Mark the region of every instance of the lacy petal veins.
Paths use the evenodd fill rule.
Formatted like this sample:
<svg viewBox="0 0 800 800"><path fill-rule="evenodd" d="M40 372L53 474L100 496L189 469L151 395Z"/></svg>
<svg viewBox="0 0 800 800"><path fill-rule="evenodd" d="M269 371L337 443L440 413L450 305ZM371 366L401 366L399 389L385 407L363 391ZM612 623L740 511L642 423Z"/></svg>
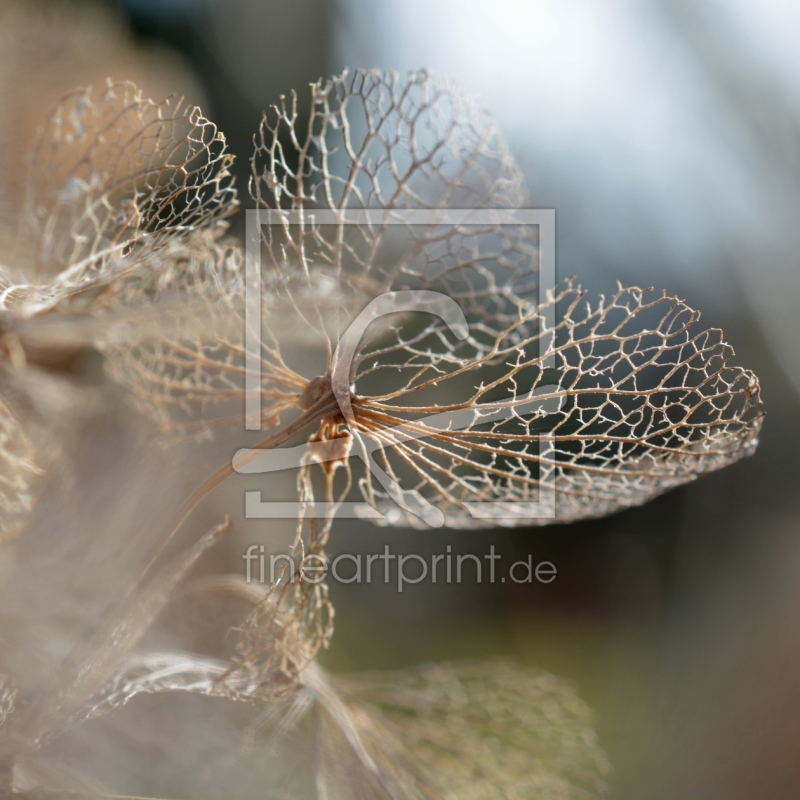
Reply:
<svg viewBox="0 0 800 800"><path fill-rule="evenodd" d="M446 79L433 75L357 71L313 86L311 108L301 116L295 94L264 115L251 164L250 196L267 223L261 226L260 419L263 439L252 452L273 450L299 437L319 446L300 462L296 552L323 555L333 519L315 514L315 502L338 503L357 493L390 524L486 527L499 521L473 513L481 503L512 503L516 511L501 524L542 525L534 510L543 485L554 486L556 522L602 516L634 505L753 453L762 419L757 378L731 363L732 352L719 331L702 329L698 313L679 300L647 290L620 287L614 296L589 302L576 284L566 280L539 302L539 239L535 226L448 222L448 209L515 210L529 203L518 166L490 117ZM52 461L55 443L48 396L59 391L64 354L88 346L103 351L107 376L159 424L159 442L204 438L225 427L241 433L248 371L244 255L240 244L223 234L236 204L223 137L197 110L143 100L129 84L69 95L49 119L35 154L17 249L2 272L0 436L0 504L5 534L18 531L34 498L36 475ZM275 729L270 747L307 724L315 726L315 796L414 798L587 797L603 796L606 764L570 694L539 673L489 665L380 677L351 686L324 675L313 659L331 637L333 613L324 584L284 580L263 595L229 578L203 589L239 592L252 604L231 662L178 653L144 653L133 649L186 571L225 528L217 528L170 566L155 572L167 545L200 500L234 472L227 463L197 488L167 523L141 575L88 643L76 649L48 698L17 720L12 681L0 675L0 741L24 741L19 764L64 730L148 692L183 691L260 703L266 708L249 735L255 748L265 727ZM466 326L463 337L422 307L381 316L365 329L345 363L340 347L343 334L369 303L389 292L435 292L457 303ZM514 706L546 703L566 713L521 725ZM494 754L468 781L459 765L484 760L489 740ZM413 698L421 692L431 701L424 721ZM476 725L456 737L456 722L470 718ZM431 214L423 224L406 221L413 210Z"/></svg>
<svg viewBox="0 0 800 800"><path fill-rule="evenodd" d="M387 224L393 214L410 210L517 208L527 202L520 172L492 121L444 79L417 72L404 81L391 74L359 72L315 86L307 131L296 131L296 99L265 116L252 162L251 194L258 207L271 212L271 224L262 226L262 427L276 429L291 410L304 412L288 429L297 434L304 425L319 438L354 437L358 446L371 450L387 474L443 511L449 526L487 525L467 512L469 502L510 501L520 505L512 524L536 524L524 506L536 498L541 481L555 479L557 520L564 521L607 514L632 505L752 453L761 421L757 378L730 363L732 352L717 330L702 330L698 313L674 298L632 288L591 304L573 282L560 284L542 307L537 304L537 229L509 225ZM209 431L222 420L241 422L244 340L242 283L217 282L206 295L218 326L194 336L160 340L155 349L136 347L110 360L111 371L167 429ZM307 386L332 376L339 336L372 298L401 289L433 290L457 300L469 325L469 336L458 342L442 320L420 312L385 318L370 326L351 362L353 424L346 426L330 391L309 408ZM358 482L366 500L398 524L420 524L420 519L395 505L368 470ZM474 422L458 431L439 431L418 420L434 415L474 410ZM386 222L349 224L347 212L380 209ZM397 441L392 431L402 425L416 432L414 441ZM314 210L332 212L335 224L317 224ZM555 326L547 328L549 305L555 309ZM498 410L514 411L496 420Z"/></svg>
<svg viewBox="0 0 800 800"><path fill-rule="evenodd" d="M98 90L81 90L65 97L49 118L31 158L25 203L19 218L16 248L0 259L0 369L4 385L0 397L0 539L22 524L21 514L32 506L31 481L53 455L53 440L34 453L33 437L47 438L46 397L59 391L42 385L42 370L55 375L83 348L99 345L114 335L128 335L156 322L148 293L181 291L181 255L202 229L204 236L217 236L225 227L223 221L236 207L224 138L198 111L167 100L160 105L142 97L132 84L110 84ZM121 301L135 286L143 303L121 310Z"/></svg>

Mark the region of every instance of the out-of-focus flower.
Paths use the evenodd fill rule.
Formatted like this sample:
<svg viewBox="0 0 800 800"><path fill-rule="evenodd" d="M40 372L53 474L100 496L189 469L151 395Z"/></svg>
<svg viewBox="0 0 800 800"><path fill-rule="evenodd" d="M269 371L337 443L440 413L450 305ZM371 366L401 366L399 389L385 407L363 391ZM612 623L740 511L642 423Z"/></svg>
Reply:
<svg viewBox="0 0 800 800"><path fill-rule="evenodd" d="M119 16L111 8L96 2L51 3L46 0L5 0L0 7L0 140L4 144L0 151L0 264L6 265L15 240L15 231L25 194L28 167L27 160L45 118L62 96L80 86L104 86L108 75L117 80L130 80L140 87L145 97L183 96L193 105L202 105L204 98L202 90L180 58L163 46L136 44Z"/></svg>
<svg viewBox="0 0 800 800"><path fill-rule="evenodd" d="M58 421L52 405L70 394L70 382L53 377L66 372L75 354L116 336L139 337L157 325L162 330L166 292L180 293L188 243L196 238L218 239L236 205L224 138L197 108L172 99L159 104L143 97L133 84L109 84L97 89L80 90L65 97L48 118L30 161L26 193L11 259L0 268L0 369L5 377L0 402L0 507L5 515L0 531L11 532L32 503L31 480L57 452L57 441L50 434ZM131 283L160 291L161 310L153 306L146 290L137 295L139 302L126 302Z"/></svg>

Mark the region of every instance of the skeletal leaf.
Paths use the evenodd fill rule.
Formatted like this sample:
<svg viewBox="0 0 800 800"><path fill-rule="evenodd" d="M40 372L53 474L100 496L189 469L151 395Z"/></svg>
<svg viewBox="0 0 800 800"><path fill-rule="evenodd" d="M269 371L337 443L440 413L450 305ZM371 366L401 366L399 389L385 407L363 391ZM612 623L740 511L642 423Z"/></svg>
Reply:
<svg viewBox="0 0 800 800"><path fill-rule="evenodd" d="M71 727L111 712L121 707L138 695L168 692L184 692L224 698L253 701L258 687L245 682L240 674L231 673L230 664L216 659L183 652L133 651L122 660L110 678L75 711L69 721Z"/></svg>
<svg viewBox="0 0 800 800"><path fill-rule="evenodd" d="M146 575L141 578L129 597L123 597L89 642L78 645L62 667L62 679L40 703L40 709L26 724L26 731L30 738L37 742L47 739L61 732L84 702L103 686L146 632L169 599L174 589L201 556L230 529L230 519L211 530L187 551L153 578Z"/></svg>
<svg viewBox="0 0 800 800"><path fill-rule="evenodd" d="M607 797L610 767L592 726L591 713L569 684L543 671L494 660L456 664L433 664L414 669L333 677L314 664L301 673L302 689L281 707L268 707L263 727L253 739L254 747L265 740L278 751L310 750L305 770L313 772L317 798L412 800L524 800L545 797L573 800Z"/></svg>
<svg viewBox="0 0 800 800"><path fill-rule="evenodd" d="M6 376L0 408L0 512L0 538L21 528L22 512L32 505L32 478L47 467L58 447L58 415L42 413L43 396L55 396L59 387L47 387L47 374L65 374L73 380L73 363L80 354L118 339L140 339L163 333L189 310L196 325L199 317L182 291L187 252L219 237L236 205L224 138L199 110L170 99L159 104L144 98L131 83L109 84L99 92L84 88L65 97L47 120L33 155L13 263L0 267L0 368ZM30 429L41 429L46 450L37 447Z"/></svg>
<svg viewBox="0 0 800 800"><path fill-rule="evenodd" d="M165 281L144 279L138 282L127 281L119 299L127 308L168 298L179 313L172 328L162 326L155 337L132 336L127 340L118 338L105 344L106 372L111 379L125 386L132 403L159 423L164 441L208 437L218 426L240 426L245 374L243 252L235 242L204 237L193 241L176 256L178 277ZM294 385L280 389L273 387L265 390L263 410L268 419L294 406L305 383L300 376L294 376ZM288 377L293 374L286 368L282 374Z"/></svg>
<svg viewBox="0 0 800 800"><path fill-rule="evenodd" d="M324 564L326 546L333 518L318 519L315 511L313 489L307 464L300 472L298 486L302 504L290 561L283 567L277 584L269 588L240 627L236 659L247 674L256 676L263 687L263 694L271 694L277 698L294 693L300 684L302 674L313 662L321 648L327 647L333 635L334 607L330 601L327 584L312 569ZM327 480L326 497L329 502L334 501L332 480ZM347 494L349 482L341 493Z"/></svg>
<svg viewBox="0 0 800 800"><path fill-rule="evenodd" d="M758 381L752 373L730 364L733 353L718 330L705 330L698 324L699 313L675 298L630 287L591 306L578 286L568 283L559 287L544 306L528 309L521 303L517 323L501 331L474 325L468 338L433 349L432 341L441 340L438 330L410 342L402 339L369 347L359 356L351 405L363 448L373 450L387 475L421 494L427 503L441 510L448 525L459 527L563 521L599 516L642 503L667 490L753 453L762 419ZM370 469L360 483L368 500L385 511L388 521L420 525L421 515L392 510L397 507ZM547 328L548 311L554 310L555 327Z"/></svg>
<svg viewBox="0 0 800 800"><path fill-rule="evenodd" d="M35 463L33 447L19 419L6 402L0 396L0 510L2 514L0 521L0 542L15 535L24 523L24 518L33 505L32 484L40 470Z"/></svg>
<svg viewBox="0 0 800 800"><path fill-rule="evenodd" d="M0 89L3 99L0 111L3 145L0 155L0 263L6 264L9 247L13 250L13 241L24 195L28 156L46 115L65 94L80 86L104 86L108 75L122 76L133 81L150 97L161 97L171 93L199 96L198 88L187 68L159 47L140 48L116 9L96 6L54 4L37 0L5 0L0 6Z"/></svg>
<svg viewBox="0 0 800 800"><path fill-rule="evenodd" d="M251 193L262 210L265 268L279 270L286 264L310 277L316 267L327 265L344 281L356 281L366 273L376 280L376 292L401 289L432 289L443 291L473 312L491 319L505 312L504 297L513 290L519 295L537 287L537 230L521 224L500 225L493 211L523 208L528 200L521 173L493 119L451 81L428 71L412 72L405 79L392 72L358 70L313 86L308 130L297 131L297 96L265 113L252 162ZM292 142L292 151L285 150L284 141ZM460 217L453 210L473 212Z"/></svg>
<svg viewBox="0 0 800 800"><path fill-rule="evenodd" d="M522 667L509 662L479 661L475 662L432 664L415 669L359 675L335 683L361 702L380 709L385 724L407 748L408 757L443 787L444 796L465 799L495 800L501 798L591 798L606 796L610 767L593 730L591 712L567 682L540 670Z"/></svg>
<svg viewBox="0 0 800 800"><path fill-rule="evenodd" d="M33 155L20 234L16 268L27 285L25 314L49 308L66 296L122 276L178 236L184 236L197 229L212 227L234 211L236 203L229 168L232 158L225 150L225 139L197 108L183 107L179 101L167 100L159 104L144 98L131 83L109 84L98 92L85 88L65 97L47 121ZM4 303L18 305L19 291Z"/></svg>
<svg viewBox="0 0 800 800"><path fill-rule="evenodd" d="M303 507L293 557L323 554L331 519L318 514L315 498L331 506L346 498L354 476L365 500L391 524L467 527L543 524L605 515L639 503L754 452L762 417L756 376L731 364L732 351L717 331L701 329L697 312L676 299L630 287L588 306L579 287L567 281L541 302L538 283L539 242L534 228L499 224L491 212L526 202L520 173L493 122L448 81L423 71L402 79L392 73L358 71L313 86L309 128L297 131L297 97L265 114L252 163L251 193L261 214L260 418L267 450L306 430L310 446L281 456L281 465L301 467L298 482ZM167 430L209 433L222 422L242 419L217 410L244 398L246 325L242 282L218 277L198 284L216 323L192 334L125 351L108 361L116 379L127 383ZM331 635L331 610L324 585L293 580L289 572L243 625L239 659L268 685L291 685ZM218 254L204 260L218 276L240 274L241 254ZM447 297L459 310L459 324L418 299L421 292ZM372 308L370 322L346 342L363 310ZM322 486L315 487L313 473L319 462ZM471 212L472 217L452 218L453 209ZM412 304L395 304L404 291Z"/></svg>

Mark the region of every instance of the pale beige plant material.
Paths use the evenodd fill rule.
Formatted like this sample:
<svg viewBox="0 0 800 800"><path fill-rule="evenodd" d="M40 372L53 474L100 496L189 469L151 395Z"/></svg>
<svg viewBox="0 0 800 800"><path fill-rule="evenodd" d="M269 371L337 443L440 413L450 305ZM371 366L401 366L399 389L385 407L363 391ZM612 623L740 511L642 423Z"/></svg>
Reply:
<svg viewBox="0 0 800 800"><path fill-rule="evenodd" d="M569 684L543 671L495 661L432 665L417 669L334 678L314 663L302 671L290 694L219 658L174 651L147 651L134 649L189 569L229 528L227 522L211 531L186 554L152 578L141 581L127 603L109 617L101 635L78 647L51 693L31 705L19 704L13 681L0 674L0 780L5 788L33 785L77 791L87 796L106 796L98 784L48 756L48 747L75 727L115 711L143 694L190 693L248 703L257 711L249 731L243 731L242 770L251 769L267 755L303 764L280 791L282 797L307 797L302 787L310 783L318 797L383 798L394 800L500 800L549 796L573 800L606 797L609 766L593 731L590 712ZM189 591L232 593L255 605L264 602L265 589L233 575L198 580Z"/></svg>
<svg viewBox="0 0 800 800"><path fill-rule="evenodd" d="M175 52L152 41L144 43L134 37L119 9L97 2L53 2L49 0L3 0L0 6L0 137L4 145L0 151L0 264L8 264L24 199L28 156L46 115L65 94L80 86L103 86L108 75L127 78L141 88L145 96L159 98L174 93L190 98L193 104L203 104L203 94L188 67Z"/></svg>
<svg viewBox="0 0 800 800"><path fill-rule="evenodd" d="M164 671L164 659L143 659L133 651L172 596L175 589L200 558L230 530L230 520L215 527L173 561L155 572L147 571L138 576L134 584L106 614L94 635L87 640L77 642L57 672L57 679L37 696L20 703L17 690L11 678L0 673L0 793L19 782L56 790L86 791L93 786L91 780L70 770L68 766L47 758L46 749L51 742L81 723L120 705L112 701L120 692L120 674L138 670L142 677L147 676L152 683L168 685L169 675L185 669L191 659L171 653L172 670ZM221 684L218 694L236 698L234 679ZM249 697L255 687L241 686L240 693ZM187 690L198 691L200 686L190 685Z"/></svg>
<svg viewBox="0 0 800 800"><path fill-rule="evenodd" d="M379 722L401 742L411 761L439 785L442 796L468 800L497 800L509 798L593 798L606 796L610 766L598 743L591 712L567 682L539 669L521 667L509 661L485 661L433 664L411 669L363 674L333 681L341 692L382 712ZM330 756L328 766L335 775L344 773L340 760ZM371 740L365 734L364 740L369 748Z"/></svg>
<svg viewBox="0 0 800 800"><path fill-rule="evenodd" d="M309 466L303 466L297 485L303 504L291 553L292 561L282 569L278 582L254 608L240 627L235 658L237 670L260 684L263 694L278 699L296 694L304 679L303 675L313 664L320 649L328 646L333 636L334 608L329 598L328 587L324 580L310 580L300 571L303 564L317 566L325 563L325 549L332 525L332 517L318 519L315 513ZM326 495L333 496L332 473L327 476ZM341 493L345 494L350 487L348 482Z"/></svg>
<svg viewBox="0 0 800 800"><path fill-rule="evenodd" d="M3 306L29 317L79 293L125 275L150 256L199 228L212 229L236 208L229 167L233 157L226 153L224 138L196 107L184 107L181 100L173 98L160 103L144 98L133 84L124 83L77 91L63 100L47 120L32 158L14 271L20 284L7 288L2 297Z"/></svg>
<svg viewBox="0 0 800 800"><path fill-rule="evenodd" d="M535 232L526 226L345 224L351 210L380 209L386 220L399 210L518 207L527 200L520 173L494 123L447 80L423 71L400 80L394 73L358 72L314 86L308 131L296 131L297 106L283 106L264 120L253 162L253 194L260 207L302 212L303 223L263 225L267 271L289 268L312 277L319 266L337 276L340 287L363 286L365 275L377 281L373 293L404 289L437 290L456 300L467 318L470 334L459 343L442 319L421 314L394 317L391 327L372 326L361 342L350 367L352 416L347 427L369 462L371 452L387 474L443 512L448 526L483 525L465 510L467 502L510 501L521 505L512 525L534 522L524 505L537 498L540 482L555 479L557 520L598 516L638 503L752 452L760 426L756 377L729 364L732 353L717 331L702 331L697 313L675 299L621 289L613 299L588 308L577 286L561 285L541 308L532 289L538 288ZM418 522L426 516L402 509L375 483L375 470L367 470L361 483L366 499L402 524ZM419 418L447 414L470 423L457 431L439 431ZM316 225L312 213L317 207L334 213L336 225ZM555 306L556 329L546 329L546 306ZM405 442L391 430L402 426L417 437ZM296 151L289 159L280 142L290 138ZM540 435L552 448L548 455L540 455ZM327 341L328 353L335 353L337 341ZM308 319L324 314L303 308ZM547 412L548 400L560 410ZM328 363L328 378L338 365Z"/></svg>
<svg viewBox="0 0 800 800"><path fill-rule="evenodd" d="M263 425L276 425L280 414L297 404L310 378L291 368L283 351L316 346L311 367L325 372L341 334L360 310L376 295L399 288L427 288L447 292L466 307L493 320L507 311L507 295L536 288L537 236L526 226L471 225L467 231L445 226L427 226L423 232L394 229L401 236L392 236L389 226L344 225L345 208L426 209L436 212L452 206L478 209L515 208L527 202L521 174L494 122L449 82L427 73L412 74L406 84L391 73L360 72L313 86L312 115L306 135L292 127L298 114L294 94L291 107L281 106L264 116L252 162L251 192L259 208L270 209L282 204L295 211L319 207L335 212L337 224L324 229L307 219L298 228L282 217L264 227L262 290L264 319L261 370L264 384ZM243 368L244 321L237 346L207 336L194 340L191 352L184 341L171 353L158 352L152 359L137 351L124 367L132 370L131 387L144 406L162 414L193 389L193 381L208 382L208 375L185 376L191 370L219 371L244 397ZM282 140L292 141L294 153L283 153ZM371 125L376 129L365 136L358 126ZM218 394L219 403L230 401L231 392ZM421 150L413 158L407 151L413 145ZM243 315L244 297L235 311ZM141 383L151 371L152 383Z"/></svg>
<svg viewBox="0 0 800 800"><path fill-rule="evenodd" d="M264 116L252 162L251 193L262 215L261 425L267 436L257 448L272 449L301 434L311 435L298 480L304 509L293 556L323 555L331 520L315 518L314 498L333 504L348 497L355 459L362 469L358 485L365 500L391 524L466 527L543 524L605 515L639 503L753 453L762 420L756 376L731 364L732 352L719 331L702 329L698 313L677 299L631 287L591 305L573 282L561 283L539 304L537 231L525 225L498 225L490 215L476 225L450 224L447 208L482 210L519 207L527 202L520 171L491 118L447 80L423 70L403 79L392 73L357 71L313 86L308 127L299 131L296 95ZM212 277L212 269L197 284L216 322L201 331L109 352L110 373L172 434L209 435L222 422L239 420L245 393L245 326L243 281ZM287 572L271 597L257 609L243 629L240 660L272 686L277 671L290 683L332 634L325 586L295 579ZM459 341L445 320L424 311L392 314L371 324L347 364L337 361L341 334L372 299L395 290L436 291L458 302L470 331ZM417 209L433 213L433 223L389 225L391 218ZM187 504L186 510L233 472L229 464L213 475ZM542 485L555 489L555 518L538 515ZM225 275L236 275L237 255L220 251L202 264L227 264ZM493 502L511 503L512 513L480 515L474 508ZM338 370L344 370L350 418L333 384ZM365 209L381 212L377 221L352 217ZM320 461L321 486L315 495L313 472ZM332 215L321 223L315 210Z"/></svg>
<svg viewBox="0 0 800 800"><path fill-rule="evenodd" d="M0 466L0 505L6 518L0 529L0 542L15 535L23 523L24 516L30 511L33 501L29 484L40 472L35 462L34 449L14 411L0 399Z"/></svg>
<svg viewBox="0 0 800 800"><path fill-rule="evenodd" d="M379 374L382 388L397 380L397 388L353 399L360 431L387 446L380 451L386 473L407 476L410 485L444 513L446 524L459 527L497 525L497 520L474 517L469 504L496 501L513 503L513 515L500 524L548 524L548 517L536 519L535 506L541 486L553 485L557 521L602 516L647 501L665 491L753 453L761 421L758 382L752 373L730 365L732 349L722 341L721 332L698 326L699 313L673 297L635 289L619 289L615 295L591 306L580 289L570 283L560 285L544 305L528 312L521 306L517 322L504 331L483 331L433 357L428 340L412 345L384 347L377 358L368 350L361 355L362 375ZM419 525L413 514L393 512L391 501L369 473L362 483L366 496L392 520ZM439 414L460 419L460 430L442 430ZM557 324L546 330L546 306L555 306ZM401 427L417 435L407 441L392 431ZM436 402L452 383L451 402Z"/></svg>
<svg viewBox="0 0 800 800"><path fill-rule="evenodd" d="M575 800L605 797L610 767L595 735L591 713L569 684L544 671L495 660L429 665L420 668L332 677L314 663L302 671L292 693L275 694L277 686L264 683L218 659L180 653L134 651L121 661L115 675L80 707L69 723L74 725L110 712L144 693L187 692L253 703L261 712L245 740L252 754L272 752L303 765L298 771L314 788L317 797L402 800L500 800L547 797ZM198 581L195 591L232 593L255 605L264 602L264 588L232 575ZM281 789L281 796L295 798L298 788L289 781Z"/></svg>
<svg viewBox="0 0 800 800"><path fill-rule="evenodd" d="M144 98L131 83L109 84L102 88L78 90L63 98L47 120L33 154L13 262L0 268L0 371L4 379L0 426L0 510L9 521L0 522L0 530L20 527L19 514L31 507L32 477L47 466L57 450L57 441L47 433L52 420L44 413L42 392L31 387L42 384L41 373L68 372L71 359L87 347L96 347L115 337L139 337L164 327L163 310L179 316L187 305L182 288L187 254L206 247L200 242L219 238L237 204L224 137L197 109L172 98L160 103ZM44 446L31 448L36 428L44 428ZM64 393L64 386L56 386L49 394Z"/></svg>
<svg viewBox="0 0 800 800"><path fill-rule="evenodd" d="M265 730L278 748L284 735L289 749L302 746L302 737L293 731L302 730L316 742L310 765L316 782L316 797L395 800L505 800L547 797L562 800L588 800L607 796L609 764L598 744L589 710L567 683L541 670L491 660L450 664L434 664L412 669L333 678L314 665L303 673L303 687L281 722Z"/></svg>
<svg viewBox="0 0 800 800"><path fill-rule="evenodd" d="M252 196L273 222L263 226L262 426L275 429L289 410L303 411L302 423L321 440L344 439L340 454L376 464L397 483L422 496L419 513L395 503L367 469L360 483L365 499L393 522L418 525L432 518L462 528L488 524L470 512L469 503L500 501L517 503L517 514L503 524L536 524L531 511L542 483L555 482L557 521L599 516L639 503L753 452L761 419L758 382L753 374L731 365L732 351L718 331L701 329L698 313L677 299L632 288L590 305L577 285L564 282L539 306L536 232L527 226L347 223L348 212L377 208L386 220L401 210L516 207L526 201L520 173L494 123L446 80L422 71L402 80L393 73L358 72L312 86L311 118L306 131L296 131L297 98L265 115L253 160ZM111 370L167 428L175 412L200 401L195 426L205 433L226 416L208 409L244 397L244 301L219 294L219 317L240 316L239 337L233 342L210 331L190 339L159 343L155 352L139 348L110 361ZM442 319L423 312L397 314L370 326L356 350L348 377L353 418L345 421L332 387L339 336L372 297L401 289L436 290L458 301L470 332L459 342ZM317 224L314 210L332 212L335 224ZM547 328L548 311L554 309L555 327Z"/></svg>
<svg viewBox="0 0 800 800"><path fill-rule="evenodd" d="M304 436L310 445L297 460L300 515L292 556L324 555L333 518L317 513L320 500L335 506L357 485L363 498L393 524L480 527L498 523L475 514L473 504L506 501L517 510L501 524L531 525L605 515L644 501L753 452L762 418L756 376L731 364L732 351L718 332L698 326L698 313L676 299L633 288L591 304L573 282L561 283L540 304L537 231L524 225L498 225L490 214L474 225L449 223L446 209L496 210L524 206L527 200L519 170L493 121L448 81L425 71L408 75L358 71L313 86L309 128L298 131L296 97L266 115L256 140L251 194L266 222L262 229L261 439L251 456ZM150 599L138 582L87 646L68 660L60 686L16 727L27 741L38 741L114 708L141 692L187 691L269 703L265 722L292 736L312 717L317 735L315 770L319 797L445 798L455 786L457 797L602 797L605 767L582 711L540 675L502 666L496 672L445 667L396 680L405 690L393 699L374 683L365 685L383 711L361 704L358 688L332 683L313 661L331 637L333 612L324 584L295 579L287 568L275 589L255 597L230 663L173 654L126 656L185 569L158 585L148 576L196 504L235 471L227 463L197 488L167 523L144 565ZM119 110L119 125L148 132L130 160L121 138L89 148L106 183L60 155L62 142L105 124L102 115L54 118L44 151L52 180L37 182L32 201L20 258L44 278L5 291L10 318L5 368L16 373L31 361L20 326L69 311L131 311L175 302L189 309L153 336L93 337L106 356L107 373L160 423L161 441L209 436L223 425L241 425L246 373L243 256L239 246L218 238L234 202L221 136L197 115L179 117L191 132L180 138L150 104ZM423 308L383 316L366 329L350 358L341 337L364 308L385 293L407 290L439 293L457 304L466 327L461 333ZM543 482L555 487L555 518L536 518ZM22 480L22 441L9 436L10 476ZM390 225L388 220L415 209L432 213L433 222ZM142 154L168 165L127 180ZM514 721L515 712L539 704L553 715ZM377 209L379 218L349 224L348 213ZM469 780L458 768L463 760L479 770ZM331 214L322 225L314 210Z"/></svg>

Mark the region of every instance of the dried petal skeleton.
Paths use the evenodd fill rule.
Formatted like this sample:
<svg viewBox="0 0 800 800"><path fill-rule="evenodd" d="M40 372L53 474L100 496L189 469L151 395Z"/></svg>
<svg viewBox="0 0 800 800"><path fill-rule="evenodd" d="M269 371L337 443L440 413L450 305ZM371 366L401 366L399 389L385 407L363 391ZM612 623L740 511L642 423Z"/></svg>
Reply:
<svg viewBox="0 0 800 800"><path fill-rule="evenodd" d="M628 507L753 453L762 420L755 375L730 364L732 352L718 331L699 328L698 313L674 298L622 286L613 297L590 305L573 282L560 284L539 304L538 234L532 226L498 224L491 211L524 207L527 199L519 169L492 120L448 81L425 71L408 75L360 71L314 85L308 127L301 132L296 95L265 115L256 142L250 190L257 209L271 224L261 225L260 419L266 437L251 453L274 449L303 434L311 444L298 460L302 511L295 548L322 556L333 518L318 513L319 500L333 507L356 490L387 524L480 527L498 522L476 512L485 502L511 504L502 524L546 524L536 513L543 485L554 487L557 522L604 515ZM145 101L127 84L95 96L84 90L65 99L46 127L35 158L14 267L1 273L3 323L0 367L16 387L41 364L49 333L75 329L106 356L106 374L159 423L163 441L207 436L224 426L241 426L247 374L244 258L240 245L225 237L225 219L235 208L223 138L196 110ZM82 666L57 696L74 698L37 730L36 740L125 702L140 691L194 691L268 703L286 728L316 702L364 777L360 788L343 791L341 769L319 762L318 796L444 797L424 766L407 768L392 734L363 743L382 723L339 693L312 660L333 633L325 585L283 580L273 591L253 599L233 664L221 665L176 654L150 658L130 651L170 594L146 573L96 640L95 670ZM33 475L47 463L11 390L0 396L0 502L6 533L18 530L32 501ZM459 336L444 318L408 306L369 325L346 360L340 347L343 334L363 309L390 292L435 292L455 302L466 327ZM200 486L165 528L148 570L199 500L234 472L227 464ZM459 797L535 796L536 785L492 789L475 782L459 790ZM565 781L561 797L598 796L602 782L581 791ZM451 209L488 212L467 224L451 222ZM170 327L154 323L152 308L175 308ZM133 613L137 622L121 646L115 632ZM509 685L529 679L510 670ZM9 713L14 697L0 684ZM423 223L408 214L428 211Z"/></svg>
<svg viewBox="0 0 800 800"><path fill-rule="evenodd" d="M31 439L38 425L38 398L27 389L42 367L52 371L80 349L113 338L115 329L154 320L147 302L122 314L114 312L129 283L179 287L180 252L201 228L214 236L237 205L223 136L197 110L166 101L160 105L142 97L132 84L109 85L95 99L90 89L68 94L49 118L31 162L26 199L19 221L17 246L0 264L0 331L3 353L0 363L4 383L0 399L2 435L0 442L0 538L19 526L21 513L33 503L29 485L47 457L44 451L33 455Z"/></svg>

